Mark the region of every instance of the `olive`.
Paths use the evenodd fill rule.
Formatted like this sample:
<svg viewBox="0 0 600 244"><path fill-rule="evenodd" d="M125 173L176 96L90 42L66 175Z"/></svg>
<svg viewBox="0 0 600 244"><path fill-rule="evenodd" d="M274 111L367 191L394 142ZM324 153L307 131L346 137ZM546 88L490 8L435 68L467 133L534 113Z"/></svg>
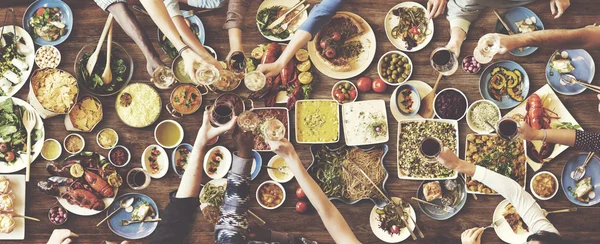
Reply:
<svg viewBox="0 0 600 244"><path fill-rule="evenodd" d="M392 56L393 58L397 58L399 55L397 53L393 53Z"/></svg>
<svg viewBox="0 0 600 244"><path fill-rule="evenodd" d="M350 90L351 85L348 83L344 83L344 88L348 90L349 88Z"/></svg>
<svg viewBox="0 0 600 244"><path fill-rule="evenodd" d="M341 91L342 93L346 93L347 92L345 88L341 88Z"/></svg>
<svg viewBox="0 0 600 244"><path fill-rule="evenodd" d="M406 63L407 61L408 63L408 59L405 57L400 58L402 59L402 61Z"/></svg>
<svg viewBox="0 0 600 244"><path fill-rule="evenodd" d="M53 8L54 12L58 12L61 10L57 7L55 7Z"/></svg>
<svg viewBox="0 0 600 244"><path fill-rule="evenodd" d="M406 74L407 73L403 74L400 76L404 79L405 79L409 76Z"/></svg>
<svg viewBox="0 0 600 244"><path fill-rule="evenodd" d="M397 75L395 74L394 73L391 77L393 78L391 79L397 79Z"/></svg>
<svg viewBox="0 0 600 244"><path fill-rule="evenodd" d="M411 65L407 63L408 64L404 64L404 68L409 69L411 68Z"/></svg>
<svg viewBox="0 0 600 244"><path fill-rule="evenodd" d="M392 72L391 70L387 70L386 72L389 76L390 74L391 76Z"/></svg>
<svg viewBox="0 0 600 244"><path fill-rule="evenodd" d="M410 74L410 70L409 69L405 69L407 70L404 70L404 74L408 74L406 75Z"/></svg>

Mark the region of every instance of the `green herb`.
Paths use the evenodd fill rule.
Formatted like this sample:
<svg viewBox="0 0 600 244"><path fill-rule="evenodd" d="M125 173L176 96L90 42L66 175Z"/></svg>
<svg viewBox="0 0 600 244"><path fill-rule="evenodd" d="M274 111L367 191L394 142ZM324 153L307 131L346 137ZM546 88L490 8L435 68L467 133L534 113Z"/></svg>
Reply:
<svg viewBox="0 0 600 244"><path fill-rule="evenodd" d="M97 63L90 75L87 71L86 66L90 56L88 52L79 60L79 71L80 77L83 81L82 83L86 85L89 89L96 93L107 94L119 89L122 87L127 75L127 70L128 68L124 60L112 55L110 68L112 73L113 79L109 84L104 84L101 77L106 66L102 65L106 62L106 54L102 51L99 55ZM117 50L113 48L112 52L115 53Z"/></svg>
<svg viewBox="0 0 600 244"><path fill-rule="evenodd" d="M330 151L324 146L315 154L316 170L316 174L317 182L325 194L329 197L343 197L344 193L344 188L342 176L342 172L343 168L342 163L347 154L347 150L343 149L336 151Z"/></svg>
<svg viewBox="0 0 600 244"><path fill-rule="evenodd" d="M26 148L27 133L22 123L21 118L23 117L24 107L14 104L12 98L8 98L1 102L0 103L0 141L7 143L10 150L12 152L17 156L13 161L8 162L4 160L5 153L0 158L0 162L7 164L13 164L17 159L19 154L25 154ZM30 147L32 148L42 135L42 131L35 129L32 132L32 139ZM30 151L33 155L33 150Z"/></svg>
<svg viewBox="0 0 600 244"><path fill-rule="evenodd" d="M574 124L570 122L561 122L561 123L553 125L553 128L558 129L566 129L577 130L581 129L581 126L577 124Z"/></svg>
<svg viewBox="0 0 600 244"><path fill-rule="evenodd" d="M258 12L256 19L258 26L262 33L266 36L271 36L280 39L287 39L290 35L290 31L286 30L278 34L275 34L270 30L266 28L278 18L278 14L281 10L283 6L273 6L268 8L263 9Z"/></svg>

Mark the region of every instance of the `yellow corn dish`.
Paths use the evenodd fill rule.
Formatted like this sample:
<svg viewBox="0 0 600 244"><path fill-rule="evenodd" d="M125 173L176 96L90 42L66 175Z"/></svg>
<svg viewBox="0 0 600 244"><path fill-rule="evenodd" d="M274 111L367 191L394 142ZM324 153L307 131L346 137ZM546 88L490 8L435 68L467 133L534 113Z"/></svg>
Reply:
<svg viewBox="0 0 600 244"><path fill-rule="evenodd" d="M296 139L298 143L326 143L337 142L339 139L339 110L337 102L330 100L301 100L296 103Z"/></svg>

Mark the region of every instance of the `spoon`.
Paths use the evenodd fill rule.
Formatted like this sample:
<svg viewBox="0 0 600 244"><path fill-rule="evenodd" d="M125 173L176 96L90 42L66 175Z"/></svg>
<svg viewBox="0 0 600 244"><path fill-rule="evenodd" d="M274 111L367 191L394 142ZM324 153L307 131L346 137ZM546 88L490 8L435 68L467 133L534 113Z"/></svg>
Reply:
<svg viewBox="0 0 600 244"><path fill-rule="evenodd" d="M434 107L433 101L435 97L439 82L443 76L440 72L439 75L431 92L423 98L421 100L421 106L418 112L418 114L422 116L424 118L431 118L433 114L433 105Z"/></svg>
<svg viewBox="0 0 600 244"><path fill-rule="evenodd" d="M492 132L493 134L496 130L495 131L495 126L494 126L489 122L486 120L485 119L485 123L492 128Z"/></svg>
<svg viewBox="0 0 600 244"><path fill-rule="evenodd" d="M94 68L98 59L98 56L103 43L106 36L108 32L109 27L112 25L112 21L113 17L112 14L109 14L97 46L93 53L91 54L89 59L88 60L86 66L86 71L91 75Z"/></svg>
<svg viewBox="0 0 600 244"><path fill-rule="evenodd" d="M113 27L112 23L110 24L107 40L106 62L105 68L101 77L102 80L105 85L111 84L112 80L112 74L110 66L111 55L112 49L112 45Z"/></svg>
<svg viewBox="0 0 600 244"><path fill-rule="evenodd" d="M585 168L589 162L593 157L594 156L594 152L590 152L586 158L586 159L584 162L584 164L578 167L573 171L571 172L570 177L576 182L582 179L585 174L586 170Z"/></svg>
<svg viewBox="0 0 600 244"><path fill-rule="evenodd" d="M573 212L577 211L577 208L573 207L575 208L562 209L560 210L548 211L544 209L542 209L542 211L544 215L545 216L550 215L548 214L561 213Z"/></svg>
<svg viewBox="0 0 600 244"><path fill-rule="evenodd" d="M111 217L120 210L128 207L132 205L134 201L134 197L128 197L130 198L125 198L120 201L120 204L119 208L114 211L105 218L99 222L96 226L98 227L99 226L104 222Z"/></svg>
<svg viewBox="0 0 600 244"><path fill-rule="evenodd" d="M287 171L284 170L288 168L288 166L283 166L276 168L277 167L265 166L261 166L265 168L281 171L280 172L287 175Z"/></svg>
<svg viewBox="0 0 600 244"><path fill-rule="evenodd" d="M576 77L570 74L561 74L560 79L560 83L563 85L571 86L574 85L580 85L595 92L600 93L600 88L599 86L595 86L584 82L582 82L576 79Z"/></svg>

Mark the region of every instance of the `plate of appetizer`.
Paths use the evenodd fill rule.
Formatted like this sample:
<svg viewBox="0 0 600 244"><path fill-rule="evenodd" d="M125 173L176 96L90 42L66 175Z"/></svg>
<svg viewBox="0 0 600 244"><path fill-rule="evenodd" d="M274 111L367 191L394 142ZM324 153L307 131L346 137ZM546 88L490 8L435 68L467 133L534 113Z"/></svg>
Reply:
<svg viewBox="0 0 600 244"><path fill-rule="evenodd" d="M73 28L73 14L69 6L65 2L58 0L40 0L34 2L28 7L23 16L23 26L34 38L35 43L41 46L46 45L50 45L54 46L63 43L69 36Z"/></svg>
<svg viewBox="0 0 600 244"><path fill-rule="evenodd" d="M367 101L354 102L342 104L342 111L343 125L346 145L351 146L358 146L375 144L388 142L389 138L389 131L386 108L384 100L371 100Z"/></svg>
<svg viewBox="0 0 600 244"><path fill-rule="evenodd" d="M457 214L464 206L467 200L466 185L462 177L451 180L429 181L424 181L420 186L417 192L417 198L421 199L440 206L448 206L454 208L454 212L449 212L439 207L421 203L418 204L423 213L435 220L446 220Z"/></svg>
<svg viewBox="0 0 600 244"><path fill-rule="evenodd" d="M514 244L521 244L527 242L527 237L531 234L527 225L523 221L523 220L517 212L514 206L506 200L502 200L498 205L495 210L493 215L492 222L494 222L500 219L505 219L505 221L501 221L500 225L495 225L494 229L498 237L503 241L507 243Z"/></svg>
<svg viewBox="0 0 600 244"><path fill-rule="evenodd" d="M527 123L528 114L531 114L530 119L540 121L539 124L528 122L530 126L539 129L548 129L552 128L573 129L582 130L581 126L570 113L549 85L547 84L534 93L523 103L516 107L505 115L505 117L524 118ZM526 144L526 150L527 162L536 173L543 165L559 155L568 148L568 146L549 143L543 143L540 141L528 141Z"/></svg>
<svg viewBox="0 0 600 244"><path fill-rule="evenodd" d="M571 85L561 80L561 75L565 74L569 74L575 77L578 81L586 83L592 83L595 73L595 64L593 59L587 51L583 49L574 49L570 50L558 50L553 53L546 66L546 78L549 85L557 92L564 95L576 95L581 93L587 89L581 85L575 84Z"/></svg>
<svg viewBox="0 0 600 244"><path fill-rule="evenodd" d="M308 45L308 50L310 58L317 69L325 75L334 79L348 79L358 75L368 68L375 56L376 48L376 40L374 32L366 21L361 17L353 13L340 11L322 29Z"/></svg>
<svg viewBox="0 0 600 244"><path fill-rule="evenodd" d="M289 140L290 129L289 131L289 111L287 108L273 107L268 107L266 108L255 108L252 110L258 117L261 122L253 132L254 136L254 143L253 150L260 152L268 152L272 150L264 138L262 129L264 125L266 120L271 119L277 119L282 122L286 130L284 137Z"/></svg>
<svg viewBox="0 0 600 244"><path fill-rule="evenodd" d="M26 198L26 188L25 175L0 175L0 211L3 211L0 215L0 223L3 223L0 227L0 240L24 240L25 236L25 219L21 217L17 217L16 215L25 216Z"/></svg>
<svg viewBox="0 0 600 244"><path fill-rule="evenodd" d="M296 1L267 0L262 2L258 9L256 16L256 22L259 32L266 38L272 41L280 42L289 41L295 32L308 17L308 12L306 9L304 4L302 4L293 9L287 15L282 23L282 24L290 21L286 29L278 30L282 32L274 31L274 29L279 29L279 25L271 30L267 29L267 27L281 16L288 12L293 7L296 5Z"/></svg>
<svg viewBox="0 0 600 244"><path fill-rule="evenodd" d="M411 59L405 54L399 51L389 51L380 58L378 62L377 69L379 77L386 83L392 86L396 86L402 84L409 79L413 71L413 67Z"/></svg>
<svg viewBox="0 0 600 244"><path fill-rule="evenodd" d="M337 102L333 100L299 100L296 105L295 114L295 129L296 141L300 144L316 144L335 143L339 141L341 128L339 107Z"/></svg>
<svg viewBox="0 0 600 244"><path fill-rule="evenodd" d="M343 81L339 81L333 86L331 94L332 95L332 99L336 100L339 104L342 104L351 102L355 102L358 96L358 90L356 86L352 82L345 80L341 80Z"/></svg>
<svg viewBox="0 0 600 244"><path fill-rule="evenodd" d="M28 101L43 119L49 118L63 114L68 114L70 110L74 107L77 101L80 90L77 84L77 80L69 73L63 70L50 68L38 69L33 72L30 82L30 89L28 95ZM62 89L54 89L59 86Z"/></svg>
<svg viewBox="0 0 600 244"><path fill-rule="evenodd" d="M215 146L208 151L205 155L204 160L204 172L212 179L219 179L224 177L228 172L231 166L232 162L232 156L229 150L222 146Z"/></svg>
<svg viewBox="0 0 600 244"><path fill-rule="evenodd" d="M426 164L425 158L419 153L419 146L422 140L427 137L432 136L442 141L444 147L447 147L454 152L458 154L459 148L458 122L456 120L430 119L406 119L400 121L398 125L398 141L397 156L398 178L412 180L435 180L456 179L458 175L454 171L447 169L438 163Z"/></svg>
<svg viewBox="0 0 600 244"><path fill-rule="evenodd" d="M520 104L528 94L529 90L529 79L527 74L523 67L514 61L502 60L504 61L498 61L488 66L481 74L479 85L480 94L485 99L493 102L501 109L507 109L512 108Z"/></svg>
<svg viewBox="0 0 600 244"><path fill-rule="evenodd" d="M152 178L159 179L166 175L168 168L168 164L169 160L166 152L161 146L153 144L154 145L150 145L143 151L141 159L142 164L142 168L147 171Z"/></svg>
<svg viewBox="0 0 600 244"><path fill-rule="evenodd" d="M502 18L511 30L515 33L528 33L540 30L544 30L544 26L541 20L534 12L527 8L518 6L520 7L514 7L507 10L500 14ZM510 53L515 56L526 56L531 54L536 51L539 47L523 47L522 52L519 48L511 50L510 49ZM498 33L507 34L508 36L508 31L504 27L500 21L496 21L495 31Z"/></svg>
<svg viewBox="0 0 600 244"><path fill-rule="evenodd" d="M191 11L180 10L185 21L192 31L192 32L198 39L203 46L204 44L206 35L204 27L202 22L199 17L193 14L190 14ZM178 57L178 51L166 36L158 28L157 32L158 38L158 44L168 57L174 59Z"/></svg>
<svg viewBox="0 0 600 244"><path fill-rule="evenodd" d="M4 97L0 97L0 123L0 173L13 173L26 168L26 147L27 134L22 122L23 114L26 109L34 113L37 119L31 135L32 148L31 146L31 162L34 162L42 150L44 142L45 131L42 119L36 111L26 102L18 98Z"/></svg>
<svg viewBox="0 0 600 244"><path fill-rule="evenodd" d="M82 216L89 216L98 214L107 208L113 203L118 192L118 187L122 184L123 180L113 165L109 163L105 157L95 152L83 152L68 157L60 162L48 162L46 168L51 177L46 180L39 181L37 185L39 190L43 193L52 197L56 197L61 205L71 213Z"/></svg>
<svg viewBox="0 0 600 244"><path fill-rule="evenodd" d="M402 2L390 9L386 15L384 21L385 32L390 42L398 49L402 51L413 52L419 51L429 44L432 39L434 31L434 21L429 20L426 8L420 4L415 2Z"/></svg>
<svg viewBox="0 0 600 244"><path fill-rule="evenodd" d="M491 133L496 130L485 122L487 121L493 125L496 125L502 116L501 117L501 112L497 105L492 102L488 100L483 99L474 102L470 105L467 111L467 123L470 129L475 132L479 134L484 134Z"/></svg>
<svg viewBox="0 0 600 244"><path fill-rule="evenodd" d="M30 35L22 28L18 26L2 26L0 29L6 45L0 48L0 53L4 53L0 58L0 96L12 96L18 92L23 86L31 73L33 68L35 57L35 49L33 41ZM17 34L15 37L15 29Z"/></svg>
<svg viewBox="0 0 600 244"><path fill-rule="evenodd" d="M227 186L227 179L223 178L219 179L215 179L207 182L201 190L199 196L200 208L204 216L208 221L214 225L218 221L220 214L220 209L224 202L226 188Z"/></svg>
<svg viewBox="0 0 600 244"><path fill-rule="evenodd" d="M115 107L117 114L123 123L134 128L141 128L146 127L154 123L159 117L162 107L162 103L158 92L151 86L145 83L134 83L128 85L116 96Z"/></svg>
<svg viewBox="0 0 600 244"><path fill-rule="evenodd" d="M79 85L92 94L98 96L110 96L118 93L128 85L133 75L134 64L131 56L124 47L116 42L112 42L112 48L110 64L110 68L112 75L112 80L108 81L108 83L104 83L101 77L104 73L107 54L106 49L107 47L103 45L98 55L97 62L93 69L91 75L86 68L87 62L97 46L98 41L92 41L83 46L77 55L74 64L75 77L76 77Z"/></svg>
<svg viewBox="0 0 600 244"><path fill-rule="evenodd" d="M174 149L171 158L172 167L176 174L182 177L184 173L188 163L189 158L193 149L193 148L190 144L186 143L182 143Z"/></svg>
<svg viewBox="0 0 600 244"><path fill-rule="evenodd" d="M432 90L431 86L426 83L422 81L416 80L411 80L406 82L402 85L395 89L390 99L390 110L394 118L398 121L405 119L418 118L422 118L418 113L420 106L420 98L424 97L429 94ZM405 94L408 94L406 89L409 85L413 87L412 91L417 91L419 96L418 107L415 97L411 95L410 100ZM402 102L408 100L413 101L412 105L409 109L407 106L408 102L405 102L406 105L402 104ZM412 111L413 115L403 113L402 111ZM403 91L406 93L404 94L399 91ZM432 118L434 116L432 113Z"/></svg>
<svg viewBox="0 0 600 244"><path fill-rule="evenodd" d="M509 178L517 182L520 186L525 187L526 183L527 168L524 142L521 140L508 141L500 137L496 134L468 134L466 138L465 147L465 160L472 164L478 165L491 170ZM498 195L496 191L475 180L470 176L466 176L467 192L473 194Z"/></svg>
<svg viewBox="0 0 600 244"><path fill-rule="evenodd" d="M323 190L330 200L338 200L347 204L353 204L365 199L373 201L377 206L384 202L380 194L364 177L359 168L363 170L385 193L386 191L385 184L389 176L389 174L383 165L383 159L388 151L388 146L384 144L380 144L366 149L349 146L343 146L336 148L331 148L326 145L314 145L310 147L313 160L307 170Z"/></svg>
<svg viewBox="0 0 600 244"><path fill-rule="evenodd" d="M576 182L571 178L571 172L583 164L589 153L579 153L568 160L563 167L561 181L562 189L568 199L573 203L580 206L594 206L600 202L600 188L594 187L599 184L600 172L600 157L594 155L586 167L586 173L580 181Z"/></svg>
<svg viewBox="0 0 600 244"><path fill-rule="evenodd" d="M75 104L69 113L69 115L65 117L65 126L68 131L74 131L91 132L95 127L103 118L103 110L101 101L97 98L93 96L84 96Z"/></svg>
<svg viewBox="0 0 600 244"><path fill-rule="evenodd" d="M111 231L117 235L127 239L134 240L145 238L154 232L157 227L159 218L159 209L153 199L146 195L138 193L127 193L118 197L114 203L106 211L107 217L111 212L118 211L106 221ZM131 206L127 208L119 210L121 200L127 199L129 198L134 198L133 202Z"/></svg>
<svg viewBox="0 0 600 244"><path fill-rule="evenodd" d="M391 203L382 208L374 206L370 214L370 224L372 232L382 241L389 243L397 243L405 240L410 237L410 233L395 208ZM416 219L416 213L410 204L405 206L402 206L403 214L411 216L407 219L408 227L412 230L416 229L414 223L411 219ZM391 200L400 205L400 199L396 197L391 197Z"/></svg>

